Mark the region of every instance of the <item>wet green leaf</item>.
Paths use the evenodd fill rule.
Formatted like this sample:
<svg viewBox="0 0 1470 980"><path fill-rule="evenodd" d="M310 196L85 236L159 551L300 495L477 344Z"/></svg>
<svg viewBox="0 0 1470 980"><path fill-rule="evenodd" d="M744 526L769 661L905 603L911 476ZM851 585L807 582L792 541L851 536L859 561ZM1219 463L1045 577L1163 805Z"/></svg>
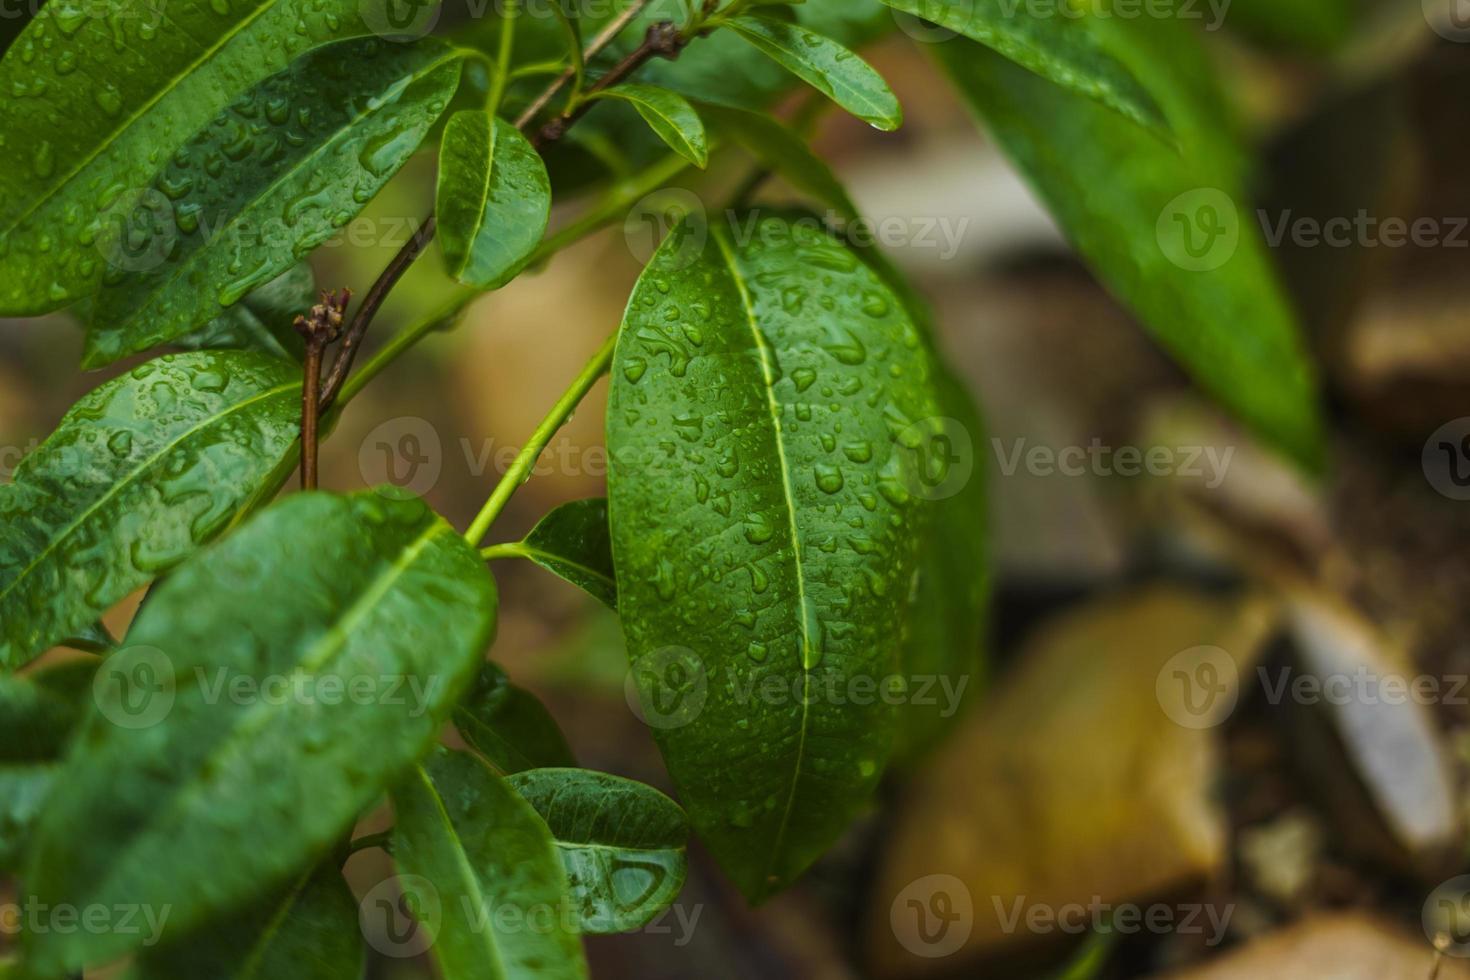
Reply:
<svg viewBox="0 0 1470 980"><path fill-rule="evenodd" d="M1244 152L1236 140L1205 53L1186 25L1157 21L1107 22L1110 44L1164 104L1179 142L1172 145L1137 127L1124 125L1093 102L1064 90L965 40L935 46L936 54L1001 145L1033 185L1102 280L1207 390L1268 440L1310 468L1319 467L1323 452L1314 373L1300 340L1296 318L1281 289L1244 192Z"/></svg>
<svg viewBox="0 0 1470 980"><path fill-rule="evenodd" d="M671 799L643 784L601 772L564 768L531 770L509 777L510 785L532 805L549 827L568 876L571 903L578 911L582 931L595 934L631 931L647 924L675 900L683 886L687 871L686 849L689 832L686 815Z"/></svg>
<svg viewBox="0 0 1470 980"><path fill-rule="evenodd" d="M608 419L610 514L621 613L642 704L697 831L747 895L762 899L791 881L830 845L867 801L892 746L896 713L877 692L899 668L900 628L915 566L914 539L926 505L910 470L914 436L940 413L924 340L893 291L856 256L805 217L754 213L706 227L692 219L677 227L650 263L633 294L615 353Z"/></svg>
<svg viewBox="0 0 1470 980"><path fill-rule="evenodd" d="M294 327L296 317L307 313L319 300L314 274L309 264L302 261L277 278L247 294L243 300L197 331L177 339L173 344L188 349L239 349L256 350L301 362L304 357L304 341Z"/></svg>
<svg viewBox="0 0 1470 980"><path fill-rule="evenodd" d="M331 860L327 865L293 882L291 886L193 933L180 942L146 950L138 958L127 980L360 980L365 965L356 898Z"/></svg>
<svg viewBox="0 0 1470 980"><path fill-rule="evenodd" d="M569 502L558 507L543 518L523 541L502 550L529 559L559 577L579 587L612 609L617 609L617 587L611 552L606 498Z"/></svg>
<svg viewBox="0 0 1470 980"><path fill-rule="evenodd" d="M502 774L510 774L533 768L571 766L576 764L572 751L554 718L533 694L511 683L504 671L495 664L487 662L482 666L474 687L457 706L454 713L455 726L467 743L479 752Z"/></svg>
<svg viewBox="0 0 1470 980"><path fill-rule="evenodd" d="M40 314L91 294L111 258L107 230L117 222L127 224L162 160L255 82L285 68L299 54L333 39L368 33L357 0L242 0L162 5L154 0L111 0L104 6L71 0L44 6L0 61L0 130L6 137L0 152L0 259L7 273L0 280L0 315Z"/></svg>
<svg viewBox="0 0 1470 980"><path fill-rule="evenodd" d="M54 434L18 466L12 485L0 486L0 667L14 668L95 621L102 612L177 563L225 528L288 460L299 430L300 374L291 363L255 353L216 351L166 356L147 363L85 396L65 417Z"/></svg>
<svg viewBox="0 0 1470 980"><path fill-rule="evenodd" d="M1034 16L1023 3L1012 0L882 0L896 10L977 41L1024 68L1063 87L1097 101L1138 122L1163 130L1169 125L1153 95L1135 76L1127 64L1111 54L1095 34L1096 19L1077 10L1066 11L1066 0L1060 0L1053 16ZM943 50L950 45L947 38L932 46ZM954 47L957 53L968 49L968 45Z"/></svg>
<svg viewBox="0 0 1470 980"><path fill-rule="evenodd" d="M902 124L902 110L897 99L881 76L861 58L835 40L799 25L771 18L742 16L728 22L728 26L745 40L854 115L885 131L895 130Z"/></svg>
<svg viewBox="0 0 1470 980"><path fill-rule="evenodd" d="M98 697L39 819L25 878L29 891L45 904L170 907L170 939L203 925L290 881L342 839L362 812L431 745L480 662L493 629L496 589L478 557L451 528L417 500L394 498L385 491L344 497L318 493L290 496L175 571L156 588L129 632L126 646L103 662ZM139 940L116 931L27 933L27 953L36 970L52 974L110 960Z"/></svg>
<svg viewBox="0 0 1470 980"><path fill-rule="evenodd" d="M440 749L392 790L395 817L394 860L404 876L426 880L436 893L437 921L420 923L432 936L431 950L442 980L556 980L588 976L574 917L567 905L567 880L549 831L530 805L480 760L468 754Z"/></svg>
<svg viewBox="0 0 1470 980"><path fill-rule="evenodd" d="M541 242L549 219L551 200L550 182L541 156L512 124L481 111L456 112L445 128L440 150L436 213L438 217L439 237L451 275L461 283L485 290L501 288L523 270Z"/></svg>
<svg viewBox="0 0 1470 980"><path fill-rule="evenodd" d="M309 53L248 91L174 153L142 197L140 221L96 301L87 339L85 364L93 368L182 335L215 318L254 289L280 275L351 220L410 157L453 94L460 76L460 56L432 38L406 45L370 38L339 42Z"/></svg>
<svg viewBox="0 0 1470 980"><path fill-rule="evenodd" d="M704 125L699 115L686 98L672 91L645 84L625 83L595 94L596 98L620 100L632 104L654 132L671 148L696 166L702 168L708 166L709 150Z"/></svg>

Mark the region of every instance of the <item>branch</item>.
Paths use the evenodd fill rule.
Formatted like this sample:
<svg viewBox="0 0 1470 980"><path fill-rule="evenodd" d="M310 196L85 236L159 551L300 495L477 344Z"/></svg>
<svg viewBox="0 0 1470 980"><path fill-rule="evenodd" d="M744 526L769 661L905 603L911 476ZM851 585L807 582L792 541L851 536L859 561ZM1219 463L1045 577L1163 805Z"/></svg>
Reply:
<svg viewBox="0 0 1470 980"><path fill-rule="evenodd" d="M588 45L582 56L584 62L589 61L604 50L651 4L653 0L637 0L613 21ZM566 84L576 77L576 69L574 65L556 79L521 115L515 124L519 130L526 131Z"/></svg>
<svg viewBox="0 0 1470 980"><path fill-rule="evenodd" d="M370 289L346 333L327 380L320 401L320 411L324 413L331 408L340 393L358 349L379 308L397 282L433 239L436 225L432 212L415 235L394 258ZM665 21L650 26L642 44L588 89L589 96L623 82L655 57L676 58L699 32L686 37L673 22ZM584 99L577 107L550 121L530 139L539 152L562 139L570 128L590 109L590 101ZM648 0L640 0L607 28L588 49L588 57L604 48L647 4ZM559 78L516 125L524 130L566 81Z"/></svg>
<svg viewBox="0 0 1470 980"><path fill-rule="evenodd" d="M436 225L435 215L431 212L417 231L394 257L367 294L345 335L320 399L320 408L323 413L330 409L340 392L360 345L378 310L398 281L433 239Z"/></svg>
<svg viewBox="0 0 1470 980"><path fill-rule="evenodd" d="M313 307L308 315L296 317L293 326L304 339L306 350L303 379L303 405L301 429L301 480L303 490L313 490L318 486L319 418L321 369L324 350L340 335L345 311L351 297L351 290L344 288L340 295L322 290L319 304Z"/></svg>

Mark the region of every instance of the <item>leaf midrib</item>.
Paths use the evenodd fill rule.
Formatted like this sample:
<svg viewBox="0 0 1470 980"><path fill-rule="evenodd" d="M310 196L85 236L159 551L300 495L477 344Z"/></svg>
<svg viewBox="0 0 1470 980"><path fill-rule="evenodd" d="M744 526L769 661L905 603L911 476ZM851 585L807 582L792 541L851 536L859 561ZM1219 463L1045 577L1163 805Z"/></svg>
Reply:
<svg viewBox="0 0 1470 980"><path fill-rule="evenodd" d="M415 767L415 775L423 784L433 806L435 816L442 825L456 869L465 880L469 892L474 896L478 909L486 909L487 896L462 844L462 838L456 829L439 792L425 769L420 765ZM497 968L494 977L505 978L511 976L499 942L495 941L493 930L486 930L487 938L485 942ZM478 930L470 929L471 934Z"/></svg>
<svg viewBox="0 0 1470 980"><path fill-rule="evenodd" d="M237 403L224 411L211 416L186 430L143 461L123 479L115 482L106 492L54 536L50 542L4 589L0 589L0 605L60 544L64 539L89 519L120 492L136 483L139 477L153 467L164 457L204 429L256 403L300 387L299 383L289 383L268 390Z"/></svg>
<svg viewBox="0 0 1470 980"><path fill-rule="evenodd" d="M765 392L782 479L797 587L798 618L801 634L798 665L802 672L801 722L795 763L786 803L775 840L770 850L770 864L761 882L762 890L780 854L789 825L805 756L807 735L810 724L810 673L806 664L807 651L813 639L808 620L808 606L798 530L796 524L796 500L780 420L780 409L774 394L775 373L770 362L769 346L757 322L754 306L736 257L725 239L723 228L714 228L712 235L729 270L733 282L740 296L762 368Z"/></svg>
<svg viewBox="0 0 1470 980"><path fill-rule="evenodd" d="M321 157L327 150L335 148L362 120L375 115L397 104L397 100L373 108L371 99L366 101L369 108L356 114L310 152L301 158L257 194L245 201L225 227L214 235L215 240L225 240L225 236L239 225L242 218L270 198L279 187ZM144 304L122 320L109 323L94 320L94 326L107 331L124 331L151 310L158 299L168 293L183 275L192 268L200 256L208 256L211 252L209 241L205 241L200 247L193 250L179 262L172 274L163 282L151 289ZM461 55L450 49L418 70L400 78L408 78L404 91L445 65L459 59Z"/></svg>
<svg viewBox="0 0 1470 980"><path fill-rule="evenodd" d="M72 181L106 150L110 148L135 124L166 96L176 90L181 80L189 76L203 64L211 59L231 41L252 24L272 9L281 0L264 0L258 10L222 36L215 44L205 50L198 59L186 66L184 70L174 74L158 92L136 111L130 115L85 157L0 233L0 239L6 238ZM181 35L189 37L181 31Z"/></svg>
<svg viewBox="0 0 1470 980"><path fill-rule="evenodd" d="M378 601L414 563L435 538L453 530L441 521L435 520L421 535L406 546L395 560L369 584L333 626L305 652L292 670L292 674L317 672L344 647L358 621L374 609ZM277 709L290 710L291 704L279 706L261 699L239 716L239 720L224 731L204 760L192 767L191 775L209 769L208 761L224 747L235 744L253 734L260 724L272 717ZM150 829L168 825L174 815L184 809L187 802L201 791L202 782L195 779L169 794L166 806L156 809L129 839L127 844L113 853L136 853L135 845L140 838L146 838ZM107 895L106 887L119 878L129 862L120 858L111 864L111 871L94 890L94 894Z"/></svg>

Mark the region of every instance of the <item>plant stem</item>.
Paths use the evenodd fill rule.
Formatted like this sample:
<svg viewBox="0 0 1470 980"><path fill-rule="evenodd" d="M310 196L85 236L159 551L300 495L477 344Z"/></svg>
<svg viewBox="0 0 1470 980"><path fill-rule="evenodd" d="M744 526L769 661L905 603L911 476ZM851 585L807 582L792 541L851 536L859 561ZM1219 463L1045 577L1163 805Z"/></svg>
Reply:
<svg viewBox="0 0 1470 980"><path fill-rule="evenodd" d="M330 409L341 390L361 342L377 312L397 282L432 240L436 223L432 211L418 230L395 256L368 292L345 334L321 398L321 411Z"/></svg>
<svg viewBox="0 0 1470 980"><path fill-rule="evenodd" d="M609 191L602 200L567 226L548 237L539 248L532 261L532 265L546 260L625 214L631 206L689 168L691 164L679 154L671 154L632 178Z"/></svg>
<svg viewBox="0 0 1470 980"><path fill-rule="evenodd" d="M528 479L537 460L556 433L569 419L585 396L610 366L617 336L615 331L584 368L541 423L501 479L464 537L473 546L478 546L517 489Z"/></svg>
<svg viewBox="0 0 1470 980"><path fill-rule="evenodd" d="M482 549L481 556L486 561L505 559L524 558L526 553L521 544L514 542L492 546Z"/></svg>
<svg viewBox="0 0 1470 980"><path fill-rule="evenodd" d="M437 330L446 328L481 294L470 292L465 292L431 315L418 321L396 334L356 373L346 382L341 391L340 400L345 403L350 401L369 383L403 353L414 346L427 335Z"/></svg>
<svg viewBox="0 0 1470 980"><path fill-rule="evenodd" d="M593 96L624 81L650 61L657 57L676 59L690 39L671 21L662 21L649 27L642 44L588 88L579 102L571 106L561 115L548 122L531 137L532 144L539 150L562 139L573 124L590 110Z"/></svg>
<svg viewBox="0 0 1470 980"><path fill-rule="evenodd" d="M322 359L325 345L322 337L312 336L307 338L304 366L301 435L302 442L301 485L302 490L315 490L318 486L318 465L320 434L318 421Z"/></svg>
<svg viewBox="0 0 1470 980"><path fill-rule="evenodd" d="M503 100L510 73L520 6L519 0L509 0L502 22L497 59L494 69L490 91L487 100L487 111L493 116L497 113Z"/></svg>
<svg viewBox="0 0 1470 980"><path fill-rule="evenodd" d="M649 6L652 0L637 0L612 22L588 45L583 54L583 63L589 61L602 51ZM524 132L546 108L566 84L578 77L575 64L557 78L521 115L516 122L517 127Z"/></svg>

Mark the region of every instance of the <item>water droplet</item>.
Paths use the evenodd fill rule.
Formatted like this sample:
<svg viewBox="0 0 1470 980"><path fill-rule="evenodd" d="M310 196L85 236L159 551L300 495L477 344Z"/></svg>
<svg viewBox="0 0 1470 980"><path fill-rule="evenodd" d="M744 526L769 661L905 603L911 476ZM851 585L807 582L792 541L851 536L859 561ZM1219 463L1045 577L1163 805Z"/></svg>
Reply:
<svg viewBox="0 0 1470 980"><path fill-rule="evenodd" d="M828 494L835 494L841 491L845 484L843 473L836 465L820 463L815 465L815 477L818 488Z"/></svg>
<svg viewBox="0 0 1470 980"><path fill-rule="evenodd" d="M623 370L624 376L629 383L636 384L645 374L647 370L647 362L642 358L633 357L626 360Z"/></svg>
<svg viewBox="0 0 1470 980"><path fill-rule="evenodd" d="M747 515L744 526L745 537L749 543L759 545L769 541L775 536L775 528L767 516L761 513L752 513Z"/></svg>

